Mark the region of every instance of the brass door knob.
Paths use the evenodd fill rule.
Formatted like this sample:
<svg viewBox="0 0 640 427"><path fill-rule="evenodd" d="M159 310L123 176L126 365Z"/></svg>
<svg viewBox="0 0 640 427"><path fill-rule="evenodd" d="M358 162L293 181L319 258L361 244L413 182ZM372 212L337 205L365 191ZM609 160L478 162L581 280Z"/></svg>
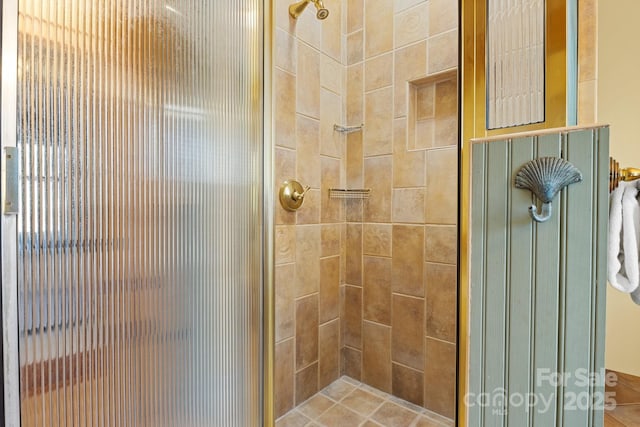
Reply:
<svg viewBox="0 0 640 427"><path fill-rule="evenodd" d="M288 211L296 211L303 203L305 194L310 188L308 185L305 189L297 180L288 180L283 182L280 188L279 195L280 202L283 208Z"/></svg>

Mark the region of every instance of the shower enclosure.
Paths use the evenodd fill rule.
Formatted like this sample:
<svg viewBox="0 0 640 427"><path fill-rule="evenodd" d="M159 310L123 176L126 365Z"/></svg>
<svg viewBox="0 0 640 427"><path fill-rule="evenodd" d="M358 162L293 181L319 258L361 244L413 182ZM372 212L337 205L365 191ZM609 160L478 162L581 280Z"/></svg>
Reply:
<svg viewBox="0 0 640 427"><path fill-rule="evenodd" d="M256 0L207 1L203 0L22 0L2 2L2 131L4 196L17 198L4 204L2 219L2 283L4 399L8 425L199 425L242 426L262 424L263 220L263 1Z"/></svg>

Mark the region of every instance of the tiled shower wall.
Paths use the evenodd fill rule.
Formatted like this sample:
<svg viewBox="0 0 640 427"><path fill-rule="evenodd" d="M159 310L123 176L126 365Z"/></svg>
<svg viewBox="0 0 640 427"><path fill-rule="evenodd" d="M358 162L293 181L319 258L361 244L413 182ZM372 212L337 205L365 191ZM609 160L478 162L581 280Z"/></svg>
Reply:
<svg viewBox="0 0 640 427"><path fill-rule="evenodd" d="M276 185L291 177L313 187L298 213L289 213L276 205L276 345L275 388L276 416L280 416L315 393L343 373L449 417L453 416L456 354L455 347L456 298L457 100L455 69L457 65L457 0L324 0L332 15L325 21L316 21L311 5L296 22L287 16L288 1L275 1L275 58L274 65ZM372 188L371 197L366 202L328 199L329 187ZM344 136L333 132L333 124L364 125L364 132Z"/></svg>
<svg viewBox="0 0 640 427"><path fill-rule="evenodd" d="M339 289L344 271L344 236L346 231L343 202L328 198L328 188L345 186L345 138L333 131L334 123L343 124L345 99L342 30L342 5L340 0L326 0L325 4L332 14L326 21L317 21L311 7L296 21L290 19L287 11L288 1L277 0L275 6L274 104L275 128L275 170L277 187L286 179L294 178L310 188L302 207L295 213L284 211L278 202L276 208L276 276L275 280L276 300L275 410L278 417L325 387L339 376L340 333L339 312Z"/></svg>
<svg viewBox="0 0 640 427"><path fill-rule="evenodd" d="M347 235L346 273L343 287L342 314L343 331L342 372L352 377L446 416L453 417L455 405L456 332L457 110L457 75L458 17L456 0L397 1L381 0L349 0L347 11L347 94L346 115L348 124L364 123L364 132L349 135L347 141L347 186L372 188L371 198L363 202L351 201L346 205Z"/></svg>

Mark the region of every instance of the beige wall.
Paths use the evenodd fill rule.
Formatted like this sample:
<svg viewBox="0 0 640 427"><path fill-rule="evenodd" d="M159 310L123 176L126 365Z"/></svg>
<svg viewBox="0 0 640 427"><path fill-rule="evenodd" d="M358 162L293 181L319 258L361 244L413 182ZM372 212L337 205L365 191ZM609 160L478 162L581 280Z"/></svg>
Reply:
<svg viewBox="0 0 640 427"><path fill-rule="evenodd" d="M598 121L611 124L611 155L619 161L621 166L640 167L640 49L636 43L640 38L640 27L636 18L640 15L640 3L636 0L599 0L598 8ZM629 297L608 286L607 299L606 368L640 376L640 343L637 328L640 323L640 307L632 303Z"/></svg>

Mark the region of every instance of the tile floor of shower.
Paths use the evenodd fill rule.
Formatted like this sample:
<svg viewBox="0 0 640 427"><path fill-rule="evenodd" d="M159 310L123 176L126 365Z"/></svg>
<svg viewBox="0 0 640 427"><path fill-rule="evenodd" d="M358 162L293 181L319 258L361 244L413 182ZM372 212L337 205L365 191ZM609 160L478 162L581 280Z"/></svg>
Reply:
<svg viewBox="0 0 640 427"><path fill-rule="evenodd" d="M276 421L276 427L354 427L358 426L369 427L430 427L453 426L453 422L428 410L410 403L357 381L344 375L319 392L284 415Z"/></svg>

